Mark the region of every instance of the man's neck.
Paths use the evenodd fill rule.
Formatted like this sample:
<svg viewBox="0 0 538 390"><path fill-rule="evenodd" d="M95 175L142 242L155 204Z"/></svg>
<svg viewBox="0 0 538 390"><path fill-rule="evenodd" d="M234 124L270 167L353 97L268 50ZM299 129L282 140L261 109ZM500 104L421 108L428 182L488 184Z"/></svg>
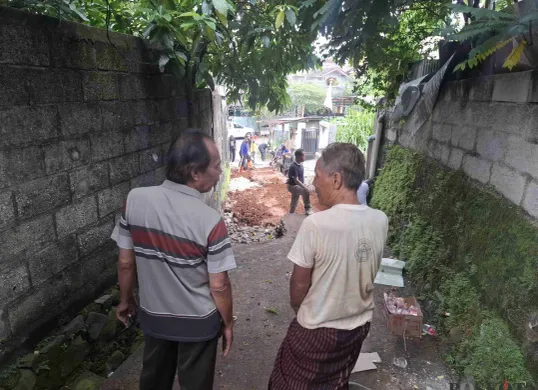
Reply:
<svg viewBox="0 0 538 390"><path fill-rule="evenodd" d="M358 205L360 204L358 200L356 192L347 190L339 193L336 196L331 203L331 207L335 206L339 204Z"/></svg>

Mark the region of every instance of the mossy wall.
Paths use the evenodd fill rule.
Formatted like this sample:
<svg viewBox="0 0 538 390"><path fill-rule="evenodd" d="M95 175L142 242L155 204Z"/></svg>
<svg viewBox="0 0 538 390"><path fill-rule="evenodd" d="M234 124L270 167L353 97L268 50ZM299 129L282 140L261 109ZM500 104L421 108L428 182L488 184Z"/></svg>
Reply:
<svg viewBox="0 0 538 390"><path fill-rule="evenodd" d="M462 172L448 169L435 160L399 146L392 146L387 154L384 166L373 190L372 206L386 212L390 218L389 243L397 256L407 262L406 271L423 299L431 303L433 319L446 341L454 345L448 359L462 374L474 376L478 383L497 386L505 380L516 382L528 382L533 377L538 379L538 328L531 329L529 324L533 322L538 311L538 230L531 220L515 205L497 194L491 187L477 184ZM450 312L450 317L442 317L441 312Z"/></svg>

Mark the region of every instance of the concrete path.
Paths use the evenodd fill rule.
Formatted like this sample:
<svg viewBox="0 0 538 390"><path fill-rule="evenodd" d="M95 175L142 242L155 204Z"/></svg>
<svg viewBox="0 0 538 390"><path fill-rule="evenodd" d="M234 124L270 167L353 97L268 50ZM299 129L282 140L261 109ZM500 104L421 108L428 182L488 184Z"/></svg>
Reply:
<svg viewBox="0 0 538 390"><path fill-rule="evenodd" d="M235 329L235 343L231 355L225 359L219 357L216 370L215 389L250 390L260 390L266 388L276 354L289 324L293 317L293 313L288 303L288 289L290 272L292 267L286 256L304 216L296 215L286 215L283 220L288 231L283 238L263 244L244 246L234 246L239 268L231 274L234 290L235 315L238 316ZM431 337L420 340L407 340L407 353L405 352L402 338L390 335L385 326L381 311L377 308L370 333L363 347L363 352L378 352L382 360L375 371L353 374L351 380L361 386L352 386L351 389L392 390L429 389L436 390L449 389L447 372L439 357L438 345ZM131 356L105 384L102 389L115 389L133 390L138 388L138 378L141 366L142 349ZM392 364L394 357L405 357L409 365L404 370ZM376 306L381 307L384 288L380 286L376 289Z"/></svg>

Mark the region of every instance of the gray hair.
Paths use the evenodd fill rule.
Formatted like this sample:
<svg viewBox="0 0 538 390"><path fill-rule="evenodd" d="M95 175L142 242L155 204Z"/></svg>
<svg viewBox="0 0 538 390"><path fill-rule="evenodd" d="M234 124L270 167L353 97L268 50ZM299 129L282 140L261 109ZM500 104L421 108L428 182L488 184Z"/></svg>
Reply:
<svg viewBox="0 0 538 390"><path fill-rule="evenodd" d="M326 173L331 174L337 173L341 175L345 187L352 190L356 191L365 177L365 159L363 154L355 145L348 143L333 143L324 149L321 156L322 164L322 168Z"/></svg>

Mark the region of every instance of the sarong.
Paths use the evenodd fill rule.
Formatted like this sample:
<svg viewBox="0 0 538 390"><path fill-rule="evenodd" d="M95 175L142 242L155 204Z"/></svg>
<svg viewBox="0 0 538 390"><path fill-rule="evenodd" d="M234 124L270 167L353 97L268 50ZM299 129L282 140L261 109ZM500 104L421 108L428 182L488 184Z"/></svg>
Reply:
<svg viewBox="0 0 538 390"><path fill-rule="evenodd" d="M345 390L349 388L348 382L352 370L358 358L363 343L370 329L370 322L353 330L342 330L329 328L307 329L303 327L294 318L280 348L269 383L269 390Z"/></svg>

